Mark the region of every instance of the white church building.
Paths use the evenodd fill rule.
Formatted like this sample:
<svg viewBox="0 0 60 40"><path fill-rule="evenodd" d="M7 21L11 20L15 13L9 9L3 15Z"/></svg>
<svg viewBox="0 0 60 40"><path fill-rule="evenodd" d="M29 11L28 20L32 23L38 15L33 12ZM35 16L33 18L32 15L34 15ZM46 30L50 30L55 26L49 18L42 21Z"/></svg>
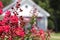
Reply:
<svg viewBox="0 0 60 40"><path fill-rule="evenodd" d="M20 2L21 3L21 6L20 7L22 8L23 11L22 12L19 12L19 10L17 10L17 11L19 15L18 16L23 16L23 17L28 18L28 19L32 17L32 14L30 13L31 9L33 9L34 7L37 8L37 13L38 13L36 22L37 22L37 25L39 27L39 29L47 30L47 27L48 27L48 18L51 15L46 11L35 3L35 2L32 1L32 0L23 0ZM15 7L17 0L14 0L14 2L7 6L3 9L4 12L6 12L7 10L10 10L11 11L11 7ZM3 14L3 16L6 14ZM35 6L33 7L33 6ZM12 15L13 15L13 14Z"/></svg>

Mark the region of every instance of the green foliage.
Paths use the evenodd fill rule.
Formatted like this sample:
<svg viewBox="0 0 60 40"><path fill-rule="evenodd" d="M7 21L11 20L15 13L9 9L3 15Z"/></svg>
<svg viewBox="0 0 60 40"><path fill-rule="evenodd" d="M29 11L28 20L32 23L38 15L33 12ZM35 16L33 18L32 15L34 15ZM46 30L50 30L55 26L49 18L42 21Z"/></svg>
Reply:
<svg viewBox="0 0 60 40"><path fill-rule="evenodd" d="M4 6L5 6L9 5L12 1L13 0L0 0L2 1Z"/></svg>
<svg viewBox="0 0 60 40"><path fill-rule="evenodd" d="M0 15L0 20L4 19L2 18L4 17Z"/></svg>
<svg viewBox="0 0 60 40"><path fill-rule="evenodd" d="M36 17L34 16L32 16L30 23L31 25L35 24L33 23L36 22Z"/></svg>
<svg viewBox="0 0 60 40"><path fill-rule="evenodd" d="M52 20L49 20L48 25L48 29L54 29L55 25L54 27L54 24Z"/></svg>
<svg viewBox="0 0 60 40"><path fill-rule="evenodd" d="M32 40L32 38L31 37L27 37L23 40Z"/></svg>
<svg viewBox="0 0 60 40"><path fill-rule="evenodd" d="M55 20L56 31L60 31L60 0L50 0L51 9L52 7L54 10L54 15L55 19L54 22Z"/></svg>
<svg viewBox="0 0 60 40"><path fill-rule="evenodd" d="M19 37L15 37L12 39L17 40L21 40L21 38Z"/></svg>

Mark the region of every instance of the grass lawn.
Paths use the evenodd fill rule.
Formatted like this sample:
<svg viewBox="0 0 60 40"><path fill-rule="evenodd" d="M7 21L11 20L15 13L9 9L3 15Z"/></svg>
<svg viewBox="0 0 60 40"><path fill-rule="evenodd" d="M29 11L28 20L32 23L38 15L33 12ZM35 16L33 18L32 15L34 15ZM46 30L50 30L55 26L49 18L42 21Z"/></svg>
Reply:
<svg viewBox="0 0 60 40"><path fill-rule="evenodd" d="M51 35L51 39L49 40L60 40L60 33L52 33Z"/></svg>

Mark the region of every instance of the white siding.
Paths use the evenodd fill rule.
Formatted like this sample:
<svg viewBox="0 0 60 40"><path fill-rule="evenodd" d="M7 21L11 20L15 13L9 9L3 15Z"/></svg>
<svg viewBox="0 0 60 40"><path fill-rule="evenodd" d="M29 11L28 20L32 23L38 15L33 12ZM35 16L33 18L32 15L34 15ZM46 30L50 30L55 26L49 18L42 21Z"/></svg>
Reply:
<svg viewBox="0 0 60 40"><path fill-rule="evenodd" d="M45 17L45 30L47 30L48 24L48 17Z"/></svg>
<svg viewBox="0 0 60 40"><path fill-rule="evenodd" d="M37 18L37 26L40 28L38 29L42 29L46 31L47 29L47 18L43 17L41 18Z"/></svg>

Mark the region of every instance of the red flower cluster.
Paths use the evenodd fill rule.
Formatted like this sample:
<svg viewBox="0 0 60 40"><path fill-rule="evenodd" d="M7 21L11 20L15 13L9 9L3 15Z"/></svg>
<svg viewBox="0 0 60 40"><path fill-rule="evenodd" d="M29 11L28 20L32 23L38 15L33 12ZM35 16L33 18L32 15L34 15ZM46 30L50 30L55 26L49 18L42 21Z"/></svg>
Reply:
<svg viewBox="0 0 60 40"><path fill-rule="evenodd" d="M10 18L6 16L5 15L2 21L2 22L7 23L9 19Z"/></svg>
<svg viewBox="0 0 60 40"><path fill-rule="evenodd" d="M35 32L33 33L37 33L37 30L33 27L31 30L32 33Z"/></svg>
<svg viewBox="0 0 60 40"><path fill-rule="evenodd" d="M0 21L0 38L2 36L3 37L3 33L5 38L6 35L8 38L8 40L12 40L12 37L15 37L15 35L20 37L24 37L25 33L23 28L21 27L17 27L22 25L17 24L20 23L17 21L19 21L23 22L20 20L19 19L17 16L18 15L14 15L17 14L17 12L15 10L14 13L16 14L13 15L11 15L11 11L7 11L5 14L4 18L1 20ZM0 2L0 16L3 12L2 8L3 6L1 0ZM19 3L18 7L20 5ZM2 38L2 39L3 39L3 38Z"/></svg>
<svg viewBox="0 0 60 40"><path fill-rule="evenodd" d="M3 28L4 27L0 26L0 35L3 31Z"/></svg>
<svg viewBox="0 0 60 40"><path fill-rule="evenodd" d="M14 15L15 16L11 16L10 18L10 22L13 23L18 23L18 17Z"/></svg>
<svg viewBox="0 0 60 40"><path fill-rule="evenodd" d="M41 34L39 35L44 34L44 30L41 29L39 32Z"/></svg>
<svg viewBox="0 0 60 40"><path fill-rule="evenodd" d="M4 25L6 26L0 26L0 33L5 32L7 33L9 31L10 27L9 25Z"/></svg>
<svg viewBox="0 0 60 40"><path fill-rule="evenodd" d="M0 16L3 12L3 11L0 7Z"/></svg>
<svg viewBox="0 0 60 40"><path fill-rule="evenodd" d="M5 25L4 27L3 25L4 31L4 32L8 33L10 29L10 26L9 25Z"/></svg>
<svg viewBox="0 0 60 40"><path fill-rule="evenodd" d="M0 34L5 33L3 32L8 33L10 29L10 26L8 25L4 26L0 26Z"/></svg>
<svg viewBox="0 0 60 40"><path fill-rule="evenodd" d="M3 4L0 0L0 8L3 8Z"/></svg>
<svg viewBox="0 0 60 40"><path fill-rule="evenodd" d="M0 2L0 15L3 14L3 9L2 11L3 5L1 1Z"/></svg>
<svg viewBox="0 0 60 40"><path fill-rule="evenodd" d="M39 32L42 40L45 40L45 34L44 30L41 29Z"/></svg>
<svg viewBox="0 0 60 40"><path fill-rule="evenodd" d="M31 31L33 34L33 35L41 37L41 40L45 40L45 34L44 30L40 29L42 30L38 31L33 27L31 30Z"/></svg>
<svg viewBox="0 0 60 40"><path fill-rule="evenodd" d="M9 12L8 10L5 15L5 16L9 17L11 14L10 10Z"/></svg>
<svg viewBox="0 0 60 40"><path fill-rule="evenodd" d="M5 21L4 23L1 19L0 21L0 26L5 25Z"/></svg>
<svg viewBox="0 0 60 40"><path fill-rule="evenodd" d="M16 35L21 36L19 37L24 37L25 34L23 28L21 27L17 27L15 31Z"/></svg>

